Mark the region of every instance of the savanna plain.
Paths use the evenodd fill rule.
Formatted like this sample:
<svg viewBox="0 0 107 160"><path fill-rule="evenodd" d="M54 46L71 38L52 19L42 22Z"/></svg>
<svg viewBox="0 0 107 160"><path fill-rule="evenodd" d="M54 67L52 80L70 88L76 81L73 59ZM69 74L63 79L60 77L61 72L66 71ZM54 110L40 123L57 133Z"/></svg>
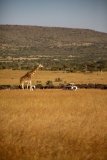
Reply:
<svg viewBox="0 0 107 160"><path fill-rule="evenodd" d="M93 89L79 89L75 91L56 89L38 89L33 91L25 90L1 90L0 93L0 152L0 159L3 160L67 160L106 160L107 158L107 90ZM64 81L79 83L81 80L81 83L86 83L89 81L96 81L100 83L106 83L105 77L107 76L105 72L102 76L98 73L94 73L85 75L78 73L73 74L57 73L50 73L49 71L46 76L45 71L43 78L41 72L38 72L36 76L42 78L39 80L46 82L45 76L52 80L60 76ZM2 84L18 84L18 78L22 73L21 71L13 72L15 71L1 71L0 79ZM34 76L33 83L34 83L36 79ZM67 80L67 76L69 77Z"/></svg>

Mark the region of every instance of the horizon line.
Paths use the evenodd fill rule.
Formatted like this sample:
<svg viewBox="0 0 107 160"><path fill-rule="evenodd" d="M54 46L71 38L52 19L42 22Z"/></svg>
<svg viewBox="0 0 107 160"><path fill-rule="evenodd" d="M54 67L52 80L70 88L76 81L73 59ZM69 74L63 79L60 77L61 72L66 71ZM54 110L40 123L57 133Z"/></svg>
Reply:
<svg viewBox="0 0 107 160"><path fill-rule="evenodd" d="M97 32L99 32L107 34L107 32L95 30L96 29L83 28L77 28L67 27L53 26L48 26L42 25L44 26L39 25L35 25L23 24L0 24L1 26L5 25L4 26L8 25L6 26L23 26L36 27L42 27L47 28L45 27L50 28L57 28L70 29L74 29L85 30L89 30Z"/></svg>

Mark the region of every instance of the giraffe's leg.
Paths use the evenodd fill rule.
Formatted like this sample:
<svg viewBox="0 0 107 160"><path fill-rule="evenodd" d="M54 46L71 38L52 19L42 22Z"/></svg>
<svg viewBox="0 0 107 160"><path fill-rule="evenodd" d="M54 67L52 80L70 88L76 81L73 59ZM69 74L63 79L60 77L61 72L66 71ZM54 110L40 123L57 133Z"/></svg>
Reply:
<svg viewBox="0 0 107 160"><path fill-rule="evenodd" d="M32 90L32 82L30 80L30 90Z"/></svg>
<svg viewBox="0 0 107 160"><path fill-rule="evenodd" d="M22 84L21 87L24 91L24 84Z"/></svg>
<svg viewBox="0 0 107 160"><path fill-rule="evenodd" d="M27 88L28 90L29 83L27 83Z"/></svg>

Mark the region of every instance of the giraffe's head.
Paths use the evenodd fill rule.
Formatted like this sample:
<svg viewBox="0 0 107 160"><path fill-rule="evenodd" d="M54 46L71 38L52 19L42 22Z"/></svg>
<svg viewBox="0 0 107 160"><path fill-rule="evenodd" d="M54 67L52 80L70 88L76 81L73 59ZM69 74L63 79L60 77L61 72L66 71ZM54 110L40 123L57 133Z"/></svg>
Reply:
<svg viewBox="0 0 107 160"><path fill-rule="evenodd" d="M39 64L39 68L42 68L44 66L41 64Z"/></svg>

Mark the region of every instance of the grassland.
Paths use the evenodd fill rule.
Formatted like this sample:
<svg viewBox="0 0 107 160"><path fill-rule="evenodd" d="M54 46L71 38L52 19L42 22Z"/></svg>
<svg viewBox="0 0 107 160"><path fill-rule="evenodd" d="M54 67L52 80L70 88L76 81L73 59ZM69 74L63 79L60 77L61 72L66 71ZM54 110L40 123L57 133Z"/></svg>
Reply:
<svg viewBox="0 0 107 160"><path fill-rule="evenodd" d="M38 71L33 75L32 80L33 85L37 84L37 80L38 81L44 85L46 85L46 83L49 79L50 80L52 81L54 85L58 85L60 83L64 83L64 82L68 83L72 82L78 84L89 83L93 83L93 84L97 83L102 84L107 84L107 72L103 72L101 76L100 72L86 73L66 73L62 71ZM29 71L15 70L11 70L5 69L7 70L0 70L0 85L5 84L3 85L7 84L6 85L8 84L13 85L19 85L19 81L20 77L24 75L24 74ZM57 78L59 78L63 81L61 82L55 82L56 77Z"/></svg>
<svg viewBox="0 0 107 160"><path fill-rule="evenodd" d="M0 91L0 123L1 121L0 130L0 159L3 160L60 160L96 160L106 160L107 156L107 90L84 90L82 89L77 91L51 90L21 91L23 90L4 90Z"/></svg>
<svg viewBox="0 0 107 160"><path fill-rule="evenodd" d="M34 91L22 90L0 90L0 123L1 121L0 130L0 159L3 160L64 160L90 160L88 159L97 160L105 160L107 156L107 94L107 90L91 89L79 89L76 91L67 91L58 89L54 90L40 90L38 89ZM38 71L33 77L33 84L36 84L37 81L41 81L42 84L46 84L46 80L51 80L56 86L58 82L54 82L55 78L62 78L62 84L65 80L67 82L84 83L96 83L107 84L107 72L103 72L100 76L100 72L88 73L70 73L46 71ZM4 84L19 85L19 78L24 75L27 71L0 70L0 84Z"/></svg>

